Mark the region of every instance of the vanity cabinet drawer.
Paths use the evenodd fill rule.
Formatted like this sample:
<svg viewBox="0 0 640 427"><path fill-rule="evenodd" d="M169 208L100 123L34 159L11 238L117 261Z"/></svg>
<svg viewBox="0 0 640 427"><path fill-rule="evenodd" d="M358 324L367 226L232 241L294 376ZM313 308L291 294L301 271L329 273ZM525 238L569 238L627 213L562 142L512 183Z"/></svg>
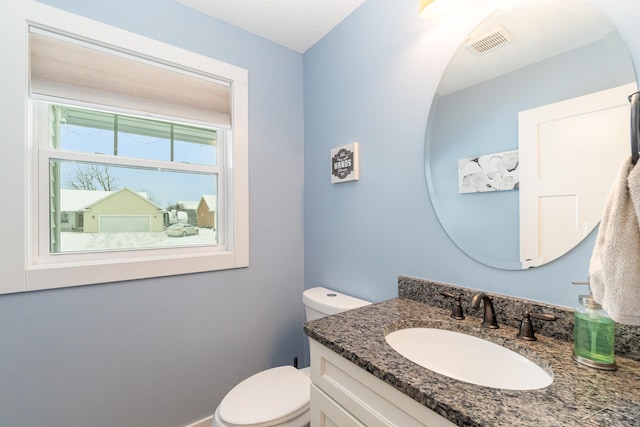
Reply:
<svg viewBox="0 0 640 427"><path fill-rule="evenodd" d="M455 427L453 423L410 398L384 382L315 341L310 339L311 371L312 383L362 424L371 427L379 426L428 427ZM323 424L312 424L312 427L321 427ZM313 410L314 398L312 394L311 406Z"/></svg>
<svg viewBox="0 0 640 427"><path fill-rule="evenodd" d="M316 427L367 427L356 419L348 412L334 401L312 383L311 388L311 407L310 412L311 426Z"/></svg>

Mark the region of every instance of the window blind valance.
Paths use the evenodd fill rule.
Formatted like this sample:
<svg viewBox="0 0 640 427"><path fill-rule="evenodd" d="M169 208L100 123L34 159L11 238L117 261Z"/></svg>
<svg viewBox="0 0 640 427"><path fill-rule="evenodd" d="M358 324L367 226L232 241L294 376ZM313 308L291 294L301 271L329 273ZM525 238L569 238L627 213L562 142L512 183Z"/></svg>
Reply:
<svg viewBox="0 0 640 427"><path fill-rule="evenodd" d="M134 55L36 28L32 28L29 34L30 78L30 92L33 97L44 99L50 98L115 108L161 118L225 128L231 128L231 85L227 82L190 72L167 64L156 63Z"/></svg>

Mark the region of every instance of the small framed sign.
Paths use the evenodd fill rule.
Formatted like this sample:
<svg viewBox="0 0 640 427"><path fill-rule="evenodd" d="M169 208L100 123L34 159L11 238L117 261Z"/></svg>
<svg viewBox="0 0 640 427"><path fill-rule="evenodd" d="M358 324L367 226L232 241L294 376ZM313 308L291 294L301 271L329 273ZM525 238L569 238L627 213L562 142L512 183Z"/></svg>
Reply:
<svg viewBox="0 0 640 427"><path fill-rule="evenodd" d="M358 143L354 142L331 150L331 183L338 183L356 180L359 180L359 168Z"/></svg>

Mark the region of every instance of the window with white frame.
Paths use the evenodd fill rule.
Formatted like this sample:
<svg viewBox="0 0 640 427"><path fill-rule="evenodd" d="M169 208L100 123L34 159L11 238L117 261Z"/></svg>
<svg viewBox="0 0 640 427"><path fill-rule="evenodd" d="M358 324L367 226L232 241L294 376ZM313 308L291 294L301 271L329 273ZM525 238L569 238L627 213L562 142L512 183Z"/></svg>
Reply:
<svg viewBox="0 0 640 427"><path fill-rule="evenodd" d="M37 174L49 178L40 180L39 203L48 207L49 229L40 234L40 252L52 257L56 254L117 251L185 246L208 246L216 251L224 239L218 239L217 212L224 208L224 149L227 131L219 129L198 127L101 111L35 101L35 121L38 125L37 149L39 161Z"/></svg>
<svg viewBox="0 0 640 427"><path fill-rule="evenodd" d="M247 71L212 59L45 6L32 3L25 24L28 92L24 94L26 111L27 198L25 285L0 289L0 293L108 282L248 266Z"/></svg>

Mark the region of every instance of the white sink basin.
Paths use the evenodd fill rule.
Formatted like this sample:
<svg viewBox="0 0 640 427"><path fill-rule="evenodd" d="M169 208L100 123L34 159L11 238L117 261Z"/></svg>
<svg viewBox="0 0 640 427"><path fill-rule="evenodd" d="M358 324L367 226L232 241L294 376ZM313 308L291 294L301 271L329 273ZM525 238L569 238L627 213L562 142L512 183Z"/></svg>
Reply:
<svg viewBox="0 0 640 427"><path fill-rule="evenodd" d="M553 381L553 377L539 366L521 355L504 347L470 335L446 330L430 328L409 328L395 331L385 336L388 345L408 359L432 371L462 381L482 386L512 390L530 390L548 387Z"/></svg>

